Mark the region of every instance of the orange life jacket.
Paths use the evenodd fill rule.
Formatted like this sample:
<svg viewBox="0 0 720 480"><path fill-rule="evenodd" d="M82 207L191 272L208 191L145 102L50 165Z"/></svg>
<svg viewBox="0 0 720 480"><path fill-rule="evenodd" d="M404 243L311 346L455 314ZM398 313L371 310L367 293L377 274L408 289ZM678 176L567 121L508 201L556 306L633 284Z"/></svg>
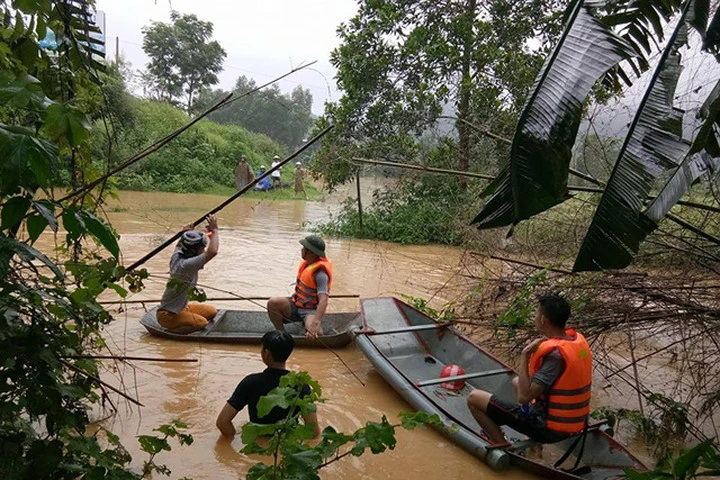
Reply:
<svg viewBox="0 0 720 480"><path fill-rule="evenodd" d="M590 406L592 375L592 360L590 348L584 336L572 329L566 329L566 335L571 339L557 338L552 338L542 342L532 356L529 363L529 371L531 376L535 374L541 366L543 358L557 347L565 362L565 369L547 393L542 394L541 398L547 402L546 423L548 429L555 431L567 433L577 433L583 430L590 411Z"/></svg>
<svg viewBox="0 0 720 480"><path fill-rule="evenodd" d="M332 266L329 260L325 257L309 265L304 259L300 264L297 275L295 291L291 299L298 308L313 309L317 308L318 300L317 285L314 277L317 269L324 269L328 276L328 290L330 289L332 281Z"/></svg>

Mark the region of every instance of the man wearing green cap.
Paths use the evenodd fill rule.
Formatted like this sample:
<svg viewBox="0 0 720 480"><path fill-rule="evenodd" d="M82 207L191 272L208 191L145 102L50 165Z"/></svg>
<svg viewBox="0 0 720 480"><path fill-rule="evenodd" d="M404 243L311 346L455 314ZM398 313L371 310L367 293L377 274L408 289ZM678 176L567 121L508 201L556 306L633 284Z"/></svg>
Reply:
<svg viewBox="0 0 720 480"><path fill-rule="evenodd" d="M321 322L327 308L332 278L332 266L325 253L325 242L317 235L310 235L298 241L302 246L301 255L302 259L298 271L294 294L290 297L274 297L269 300L267 306L269 317L276 329L284 331L284 324L294 322L304 322L308 336L316 338L322 334Z"/></svg>

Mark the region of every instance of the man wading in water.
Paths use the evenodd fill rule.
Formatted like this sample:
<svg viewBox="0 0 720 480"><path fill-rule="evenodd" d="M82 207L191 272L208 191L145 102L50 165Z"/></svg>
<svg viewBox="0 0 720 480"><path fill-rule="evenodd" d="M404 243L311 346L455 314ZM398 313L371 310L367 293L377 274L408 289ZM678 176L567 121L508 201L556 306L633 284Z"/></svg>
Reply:
<svg viewBox="0 0 720 480"><path fill-rule="evenodd" d="M178 333L187 333L203 329L217 313L217 309L211 305L196 303L188 303L188 291L197 284L199 271L211 260L217 255L219 247L219 238L217 221L215 215L207 215L207 233L194 231L191 226L187 226L170 260L170 274L171 278L162 297L156 316L159 324Z"/></svg>
<svg viewBox="0 0 720 480"><path fill-rule="evenodd" d="M304 322L308 336L315 338L323 334L321 324L322 318L326 312L332 280L332 266L325 253L325 242L318 235L309 235L298 242L303 246L301 253L302 260L298 270L294 294L290 297L274 297L269 300L267 306L269 317L276 329L284 331L284 323L299 322Z"/></svg>
<svg viewBox="0 0 720 480"><path fill-rule="evenodd" d="M264 371L246 376L237 386L231 397L227 401L216 419L216 426L225 437L233 437L237 432L232 422L238 412L247 406L250 422L264 424L271 424L285 420L291 412L276 406L263 417L259 417L257 411L257 405L260 398L266 395L280 385L280 379L289 372L286 368L286 362L294 347L294 340L288 333L275 330L265 334L262 339L261 356L263 362L267 367ZM320 433L318 425L317 414L313 412L303 416L304 425L314 425L313 437L317 437ZM299 394L301 398L310 394L310 387L305 384Z"/></svg>
<svg viewBox="0 0 720 480"><path fill-rule="evenodd" d="M506 440L500 425L505 425L542 443L553 443L561 440L572 434L580 433L585 427L590 410L592 371L592 361L589 345L581 334L572 329L564 328L570 315L570 307L565 299L557 295L544 295L539 298L539 305L535 314L535 327L542 337L531 342L523 350L520 357L519 374L512 382L518 403L478 389L472 391L467 400L470 411L491 441L498 446L505 444Z"/></svg>

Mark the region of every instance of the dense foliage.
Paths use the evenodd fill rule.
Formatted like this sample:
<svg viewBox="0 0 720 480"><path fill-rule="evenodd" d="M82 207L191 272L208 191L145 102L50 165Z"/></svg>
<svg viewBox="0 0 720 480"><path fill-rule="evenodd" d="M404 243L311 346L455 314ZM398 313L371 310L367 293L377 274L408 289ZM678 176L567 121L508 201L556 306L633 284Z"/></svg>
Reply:
<svg viewBox="0 0 720 480"><path fill-rule="evenodd" d="M154 22L143 29L143 49L150 58L144 80L150 91L159 99L173 103L183 98L186 111L191 111L196 96L203 89L218 83L217 75L221 70L226 53L217 41L210 41L213 33L213 23L200 20L193 14L182 15L173 10L170 23Z"/></svg>
<svg viewBox="0 0 720 480"><path fill-rule="evenodd" d="M147 191L202 192L218 186L234 187L233 172L241 155L245 155L256 173L262 163L268 168L274 155L284 155L286 150L266 136L250 132L239 126L231 125L220 125L204 119L189 131L180 136L161 150L149 156L137 164L119 173L115 180L117 187L121 189ZM134 98L126 91L120 67L114 66L102 77L106 80L102 90L108 100L108 110L114 121L109 123L99 119L93 123L91 131L91 143L95 157L108 159L111 166L116 165L188 122L190 118L186 113L166 102ZM285 182L291 182L293 178L292 168L285 168L281 173Z"/></svg>
<svg viewBox="0 0 720 480"><path fill-rule="evenodd" d="M341 44L331 55L331 61L338 69L338 83L344 94L339 101L327 104L323 122L335 123L336 128L325 140L315 162L330 186L347 181L352 170L346 162L353 156L409 160L425 164L424 151L419 146L420 137L438 124L445 131L439 135L457 143L457 147L445 159L445 166L462 170L493 167L498 159L485 157L475 148L483 136L475 127L488 128L500 134L509 133L542 61L543 54L560 30L561 2L554 0L505 0L453 2L442 4L425 0L403 1L361 1L357 15L338 28Z"/></svg>
<svg viewBox="0 0 720 480"><path fill-rule="evenodd" d="M341 210L327 222L318 227L326 235L366 238L402 243L415 244L437 243L451 245L461 244L471 217L465 203L473 198L453 180L443 176L432 175L410 176L401 179L393 188L383 189L375 192L369 205L364 205L362 224L356 199L350 198L346 199Z"/></svg>
<svg viewBox="0 0 720 480"><path fill-rule="evenodd" d="M274 84L213 113L208 117L213 121L221 124L238 125L251 131L264 134L291 150L296 150L308 136L314 121L311 110L313 98L311 92L298 85L290 94L282 94L278 86ZM206 90L199 96L196 106L198 110L204 108L223 96L227 93L221 90ZM240 94L252 91L258 87L255 81L244 76L239 76L235 84L234 91Z"/></svg>
<svg viewBox="0 0 720 480"><path fill-rule="evenodd" d="M94 478L141 479L145 474L129 469L131 458L114 434L102 428L89 432L92 417L104 407L114 408L110 389L134 402L138 401L101 380L102 365L92 357L95 351L106 348L100 329L113 319L96 299L105 289L112 289L122 296L127 293L121 282L123 278L138 290L146 273L129 274L119 265L120 251L115 231L96 213L102 202L102 190L92 195L69 195L58 201L51 186L67 181L74 189L97 177L101 164L91 155L89 121L100 113L101 64L96 61L94 45L86 42L94 27L87 22L92 6L89 2L41 1L1 2L0 47L0 242L0 398L0 474L6 478ZM145 465L146 471L168 472L164 466L155 463L150 445L176 435L185 444L193 439L177 430L184 428L180 422L159 427L165 438L146 435L143 450L152 455ZM57 249L42 251L35 244L41 236L56 235ZM44 50L39 43L52 30L57 40L56 50Z"/></svg>

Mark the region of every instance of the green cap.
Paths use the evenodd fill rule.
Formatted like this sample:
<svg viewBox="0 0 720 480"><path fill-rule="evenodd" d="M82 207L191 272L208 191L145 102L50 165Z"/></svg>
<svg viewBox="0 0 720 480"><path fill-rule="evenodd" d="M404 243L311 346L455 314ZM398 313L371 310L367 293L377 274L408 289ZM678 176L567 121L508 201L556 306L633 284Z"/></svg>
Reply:
<svg viewBox="0 0 720 480"><path fill-rule="evenodd" d="M300 244L310 251L321 257L325 257L325 242L320 236L316 235L309 235L299 241Z"/></svg>

